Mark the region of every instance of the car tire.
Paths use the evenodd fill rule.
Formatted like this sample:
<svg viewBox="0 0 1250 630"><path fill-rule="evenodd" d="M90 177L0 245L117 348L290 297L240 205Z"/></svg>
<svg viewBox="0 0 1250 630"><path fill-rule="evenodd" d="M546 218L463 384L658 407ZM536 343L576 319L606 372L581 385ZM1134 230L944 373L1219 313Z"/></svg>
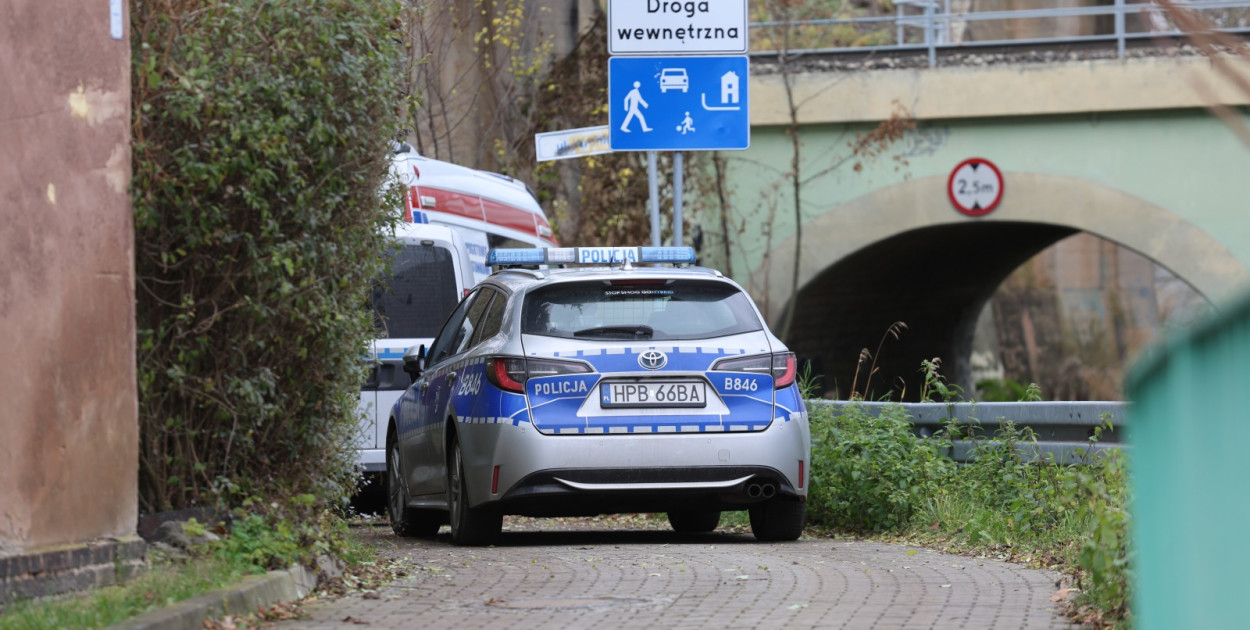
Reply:
<svg viewBox="0 0 1250 630"><path fill-rule="evenodd" d="M805 501L775 499L751 506L749 510L749 518L753 534L758 541L766 542L792 541L799 538L803 531L806 505Z"/></svg>
<svg viewBox="0 0 1250 630"><path fill-rule="evenodd" d="M475 508L469 506L467 488L462 453L458 438L453 437L448 468L448 504L453 544L468 546L482 546L494 543L502 529L502 513L496 509L487 506Z"/></svg>
<svg viewBox="0 0 1250 630"><path fill-rule="evenodd" d="M392 433L388 438L385 480L386 509L392 529L396 535L403 537L433 537L438 531L442 523L442 517L438 512L407 507L409 498L406 487L401 478L400 455L397 441Z"/></svg>
<svg viewBox="0 0 1250 630"><path fill-rule="evenodd" d="M714 531L720 522L721 511L711 510L681 510L668 512L667 514L670 525L675 532L684 533L704 533Z"/></svg>

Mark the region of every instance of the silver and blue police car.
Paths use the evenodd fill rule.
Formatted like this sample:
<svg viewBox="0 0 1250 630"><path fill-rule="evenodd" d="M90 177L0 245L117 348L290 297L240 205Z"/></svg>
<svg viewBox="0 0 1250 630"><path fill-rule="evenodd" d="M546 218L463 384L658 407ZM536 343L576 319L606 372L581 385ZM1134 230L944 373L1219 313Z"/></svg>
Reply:
<svg viewBox="0 0 1250 630"><path fill-rule="evenodd" d="M708 532L716 528L722 511L748 510L753 534L760 541L795 540L802 532L809 481L810 435L806 410L797 385L795 356L768 330L756 306L741 287L715 270L693 267L694 250L682 247L578 248L491 250L489 264L503 268L478 285L449 318L430 347L413 348L404 358L412 383L391 409L386 441L388 512L393 531L402 536L432 536L447 522L455 544L491 544L500 533L503 515L568 516L664 511L676 532Z"/></svg>

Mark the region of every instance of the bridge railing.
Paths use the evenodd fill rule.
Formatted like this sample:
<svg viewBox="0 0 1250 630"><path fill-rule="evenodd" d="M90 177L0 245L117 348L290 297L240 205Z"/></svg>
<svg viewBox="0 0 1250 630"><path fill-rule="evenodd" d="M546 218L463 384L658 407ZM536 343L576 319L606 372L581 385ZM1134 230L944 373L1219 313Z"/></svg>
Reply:
<svg viewBox="0 0 1250 630"><path fill-rule="evenodd" d="M779 40L787 42L785 53L792 55L849 52L927 52L930 67L936 66L938 51L1010 46L1030 46L1095 42L1114 42L1119 57L1125 57L1128 41L1179 37L1185 33L1176 28L1161 5L1153 3L1127 3L1123 0L1114 0L1114 5L971 12L951 12L952 0L894 0L895 15L817 18L783 21L759 21L750 24L754 55L776 54ZM1050 36L965 40L963 35L969 23L1072 18L1085 18L1093 22L1101 16L1111 16L1112 27L1091 29L1105 32L1083 35L1054 34ZM1250 33L1250 0L1203 0L1188 2L1177 0L1177 5L1205 17L1222 32ZM857 40L849 45L825 46L824 42L846 38L848 32L857 34ZM1128 17L1141 16L1140 24L1129 27Z"/></svg>
<svg viewBox="0 0 1250 630"><path fill-rule="evenodd" d="M952 419L965 431L974 430L976 438L954 441L951 455L957 462L969 461L977 442L994 441L996 432L1009 421L1019 428L1027 427L1033 431L1037 441L1017 444L1023 455L1030 458L1049 456L1057 463L1076 463L1114 448L1123 448L1122 432L1126 418L1127 402L1022 402L1018 403L901 403L919 436L933 436ZM901 404L892 403L813 400L808 406L829 406L836 412L851 405L861 406L869 415L879 415L887 406ZM1090 442L1097 435L1098 441Z"/></svg>

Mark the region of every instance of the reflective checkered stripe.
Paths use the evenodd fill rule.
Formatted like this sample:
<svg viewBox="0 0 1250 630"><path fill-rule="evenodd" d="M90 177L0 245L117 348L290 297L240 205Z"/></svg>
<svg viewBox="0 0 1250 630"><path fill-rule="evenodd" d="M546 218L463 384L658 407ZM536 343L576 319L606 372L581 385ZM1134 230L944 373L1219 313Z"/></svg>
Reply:
<svg viewBox="0 0 1250 630"><path fill-rule="evenodd" d="M805 405L796 383L786 388L775 391L775 402L776 420L787 422L807 419L807 414Z"/></svg>
<svg viewBox="0 0 1250 630"><path fill-rule="evenodd" d="M456 362L445 370L457 372L457 379L451 388L451 405L459 422L466 424L480 425L495 424L517 426L530 421L524 395L499 390L491 385L486 377L486 359L481 357L473 357Z"/></svg>

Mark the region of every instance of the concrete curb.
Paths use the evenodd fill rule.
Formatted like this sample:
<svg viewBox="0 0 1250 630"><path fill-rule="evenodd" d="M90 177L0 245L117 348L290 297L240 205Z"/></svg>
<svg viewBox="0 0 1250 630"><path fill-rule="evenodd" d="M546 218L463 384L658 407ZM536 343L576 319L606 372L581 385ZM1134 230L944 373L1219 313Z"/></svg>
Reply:
<svg viewBox="0 0 1250 630"><path fill-rule="evenodd" d="M277 603L296 601L308 595L317 584L317 576L314 570L301 566L295 566L288 570L272 571L264 575L250 576L233 585L186 600L113 626L106 630L201 630L204 620L231 614L246 615L254 612L260 607L267 607Z"/></svg>

